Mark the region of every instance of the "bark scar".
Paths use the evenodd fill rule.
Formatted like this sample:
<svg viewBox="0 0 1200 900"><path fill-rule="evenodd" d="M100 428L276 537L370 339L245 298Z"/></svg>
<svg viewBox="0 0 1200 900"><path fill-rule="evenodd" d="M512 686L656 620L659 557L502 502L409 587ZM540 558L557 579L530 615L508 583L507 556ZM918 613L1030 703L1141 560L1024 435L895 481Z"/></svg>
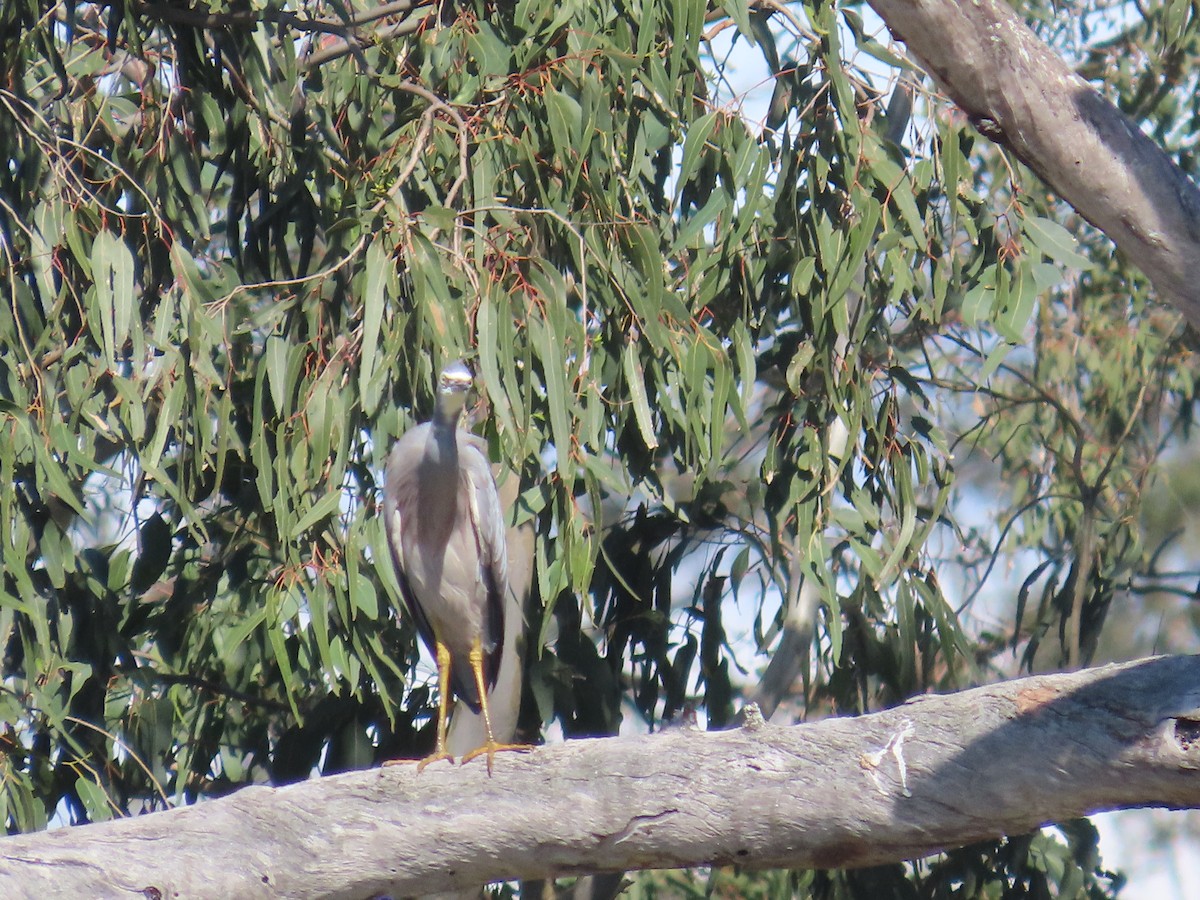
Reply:
<svg viewBox="0 0 1200 900"><path fill-rule="evenodd" d="M1047 686L1033 686L1021 690L1014 699L1018 714L1026 714L1031 712L1038 711L1060 697L1060 691L1056 687L1045 685Z"/></svg>
<svg viewBox="0 0 1200 900"><path fill-rule="evenodd" d="M601 839L602 846L612 846L628 838L643 826L666 818L673 814L679 813L677 809L669 808L656 813L633 815L623 828L613 834L595 835Z"/></svg>
<svg viewBox="0 0 1200 900"><path fill-rule="evenodd" d="M903 755L903 743L905 738L912 735L915 730L913 722L907 718L902 721L901 729L891 736L884 747L876 751L861 753L859 761L860 766L867 771L878 791L886 797L890 792L885 784L880 767L886 756L890 753L896 761L901 789L903 797L913 796L907 784L907 765Z"/></svg>

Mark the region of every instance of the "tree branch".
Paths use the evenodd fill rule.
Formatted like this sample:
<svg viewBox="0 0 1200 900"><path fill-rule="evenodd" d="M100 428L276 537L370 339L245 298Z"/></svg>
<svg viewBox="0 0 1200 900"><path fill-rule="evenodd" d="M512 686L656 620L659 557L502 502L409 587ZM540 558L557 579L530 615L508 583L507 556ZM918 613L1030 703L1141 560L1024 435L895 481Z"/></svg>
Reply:
<svg viewBox="0 0 1200 900"><path fill-rule="evenodd" d="M1009 148L1082 215L1113 240L1126 257L1149 278L1163 301L1176 306L1196 328L1200 325L1200 191L1166 153L1133 122L1077 75L1022 22L1016 12L1004 0L977 0L968 4L947 0L869 0L876 11L968 115L982 135Z"/></svg>
<svg viewBox="0 0 1200 900"><path fill-rule="evenodd" d="M734 863L748 867L851 867L903 860L1101 810L1141 806L1190 807L1200 804L1200 657L1162 657L1116 666L1021 679L946 696L927 696L877 714L786 728L755 721L729 732L674 731L646 737L573 741L525 755L501 754L493 779L483 765L415 767L397 766L319 779L282 788L254 787L196 806L98 825L7 838L0 845L0 882L17 890L8 897L151 895L155 896L338 897L418 894L498 880L624 869Z"/></svg>

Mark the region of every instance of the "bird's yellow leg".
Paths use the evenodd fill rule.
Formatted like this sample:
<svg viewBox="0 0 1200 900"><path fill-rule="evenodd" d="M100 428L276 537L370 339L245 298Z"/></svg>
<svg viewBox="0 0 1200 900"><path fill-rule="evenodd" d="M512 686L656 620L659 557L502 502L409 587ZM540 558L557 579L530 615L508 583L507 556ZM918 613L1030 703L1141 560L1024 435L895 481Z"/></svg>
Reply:
<svg viewBox="0 0 1200 900"><path fill-rule="evenodd" d="M486 744L464 755L462 759L463 764L481 755L487 755L487 769L490 776L492 774L493 760L495 752L508 751L528 752L534 748L530 745L518 744L500 744L495 741L490 716L488 699L483 668L483 654L480 640L476 639L473 643L469 658L480 700L480 704L486 732Z"/></svg>
<svg viewBox="0 0 1200 900"><path fill-rule="evenodd" d="M436 744L433 753L420 761L417 766L418 773L429 764L444 759L453 762L453 758L446 749L448 722L448 712L450 700L450 686L451 656L448 648L443 642L436 641L436 661L437 665L439 694Z"/></svg>

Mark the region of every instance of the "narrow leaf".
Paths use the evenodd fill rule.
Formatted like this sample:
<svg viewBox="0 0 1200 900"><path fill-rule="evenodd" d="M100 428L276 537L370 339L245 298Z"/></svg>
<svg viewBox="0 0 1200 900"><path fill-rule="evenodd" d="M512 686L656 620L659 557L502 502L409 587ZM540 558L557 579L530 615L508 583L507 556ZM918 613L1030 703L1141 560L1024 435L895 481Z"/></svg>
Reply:
<svg viewBox="0 0 1200 900"><path fill-rule="evenodd" d="M644 442L648 449L653 450L658 447L658 440L654 430L652 416L646 391L643 370L633 343L627 343L622 353L622 363L639 431Z"/></svg>
<svg viewBox="0 0 1200 900"><path fill-rule="evenodd" d="M366 279L363 299L362 322L362 337L359 376L359 393L363 411L369 415L375 411L380 398L379 387L372 389L371 380L374 372L381 324L384 310L385 289L387 282L387 268L391 260L379 240L371 243L366 252Z"/></svg>

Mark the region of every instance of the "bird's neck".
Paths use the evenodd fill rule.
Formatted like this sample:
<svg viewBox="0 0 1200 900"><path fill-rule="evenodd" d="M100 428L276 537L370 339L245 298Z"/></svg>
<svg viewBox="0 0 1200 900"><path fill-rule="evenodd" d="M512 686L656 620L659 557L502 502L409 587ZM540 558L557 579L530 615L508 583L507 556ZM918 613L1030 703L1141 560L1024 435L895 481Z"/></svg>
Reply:
<svg viewBox="0 0 1200 900"><path fill-rule="evenodd" d="M458 513L458 498L459 466L456 422L441 422L434 420L418 472L421 515L424 521L422 540L435 549L444 548Z"/></svg>
<svg viewBox="0 0 1200 900"><path fill-rule="evenodd" d="M431 438L426 447L426 459L429 464L446 469L456 468L458 460L457 431L457 417L451 418L445 418L438 416L432 421Z"/></svg>

